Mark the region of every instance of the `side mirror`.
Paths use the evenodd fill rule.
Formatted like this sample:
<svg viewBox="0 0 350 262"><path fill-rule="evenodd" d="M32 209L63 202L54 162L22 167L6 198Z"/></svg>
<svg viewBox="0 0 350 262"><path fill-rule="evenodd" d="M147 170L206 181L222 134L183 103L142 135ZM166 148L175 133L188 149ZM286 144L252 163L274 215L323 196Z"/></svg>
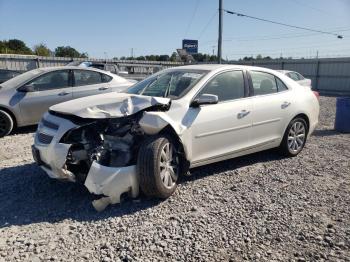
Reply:
<svg viewBox="0 0 350 262"><path fill-rule="evenodd" d="M21 87L17 89L17 91L22 92L34 92L35 90L35 89L34 85L30 84L22 86Z"/></svg>
<svg viewBox="0 0 350 262"><path fill-rule="evenodd" d="M192 101L191 106L192 107L199 107L200 105L213 104L217 104L218 102L218 97L217 95L207 94L202 94L194 100Z"/></svg>

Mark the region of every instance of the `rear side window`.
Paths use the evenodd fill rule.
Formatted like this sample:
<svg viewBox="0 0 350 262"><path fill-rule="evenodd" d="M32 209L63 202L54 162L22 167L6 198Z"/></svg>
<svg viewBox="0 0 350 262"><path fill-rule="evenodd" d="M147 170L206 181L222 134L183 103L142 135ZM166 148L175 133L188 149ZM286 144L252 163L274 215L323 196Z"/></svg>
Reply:
<svg viewBox="0 0 350 262"><path fill-rule="evenodd" d="M300 74L296 72L294 73L298 76L299 80L304 80L305 78Z"/></svg>
<svg viewBox="0 0 350 262"><path fill-rule="evenodd" d="M105 74L101 74L102 78L102 82L105 83L106 83L110 82L113 78L110 76Z"/></svg>
<svg viewBox="0 0 350 262"><path fill-rule="evenodd" d="M264 95L268 94L277 93L277 86L275 78L275 76L271 74L263 72L251 71L250 74L254 91L254 95Z"/></svg>
<svg viewBox="0 0 350 262"><path fill-rule="evenodd" d="M210 94L218 96L219 102L224 101L232 100L244 97L244 79L242 71L231 71L229 72L225 72L220 74L216 76L208 82L204 88L200 91L199 95L204 94Z"/></svg>
<svg viewBox="0 0 350 262"><path fill-rule="evenodd" d="M69 87L69 71L67 70L63 70L61 71L56 71L50 72L40 76L33 80L29 83L26 85L32 85L36 91L42 91L58 89L65 88Z"/></svg>
<svg viewBox="0 0 350 262"><path fill-rule="evenodd" d="M277 86L278 88L278 92L282 92L283 91L288 90L288 89L284 83L278 78L276 77Z"/></svg>
<svg viewBox="0 0 350 262"><path fill-rule="evenodd" d="M98 72L86 70L74 70L74 74L75 86L80 86L89 85L98 84L102 83L102 78L100 73Z"/></svg>
<svg viewBox="0 0 350 262"><path fill-rule="evenodd" d="M286 75L295 81L299 81L300 80L297 74L293 72L290 72Z"/></svg>
<svg viewBox="0 0 350 262"><path fill-rule="evenodd" d="M254 71L250 71L250 74L252 82L254 93L254 95L262 95L271 94L288 90L287 86L277 77L271 74L263 72Z"/></svg>

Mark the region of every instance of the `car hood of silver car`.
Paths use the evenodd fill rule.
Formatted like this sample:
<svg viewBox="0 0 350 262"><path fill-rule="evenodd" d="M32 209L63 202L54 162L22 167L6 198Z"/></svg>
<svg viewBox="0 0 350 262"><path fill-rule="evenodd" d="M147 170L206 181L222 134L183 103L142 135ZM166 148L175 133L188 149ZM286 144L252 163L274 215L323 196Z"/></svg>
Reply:
<svg viewBox="0 0 350 262"><path fill-rule="evenodd" d="M69 115L74 115L83 118L98 119L123 117L134 114L142 110L152 107L160 106L165 108L169 106L171 100L167 98L146 96L114 92L110 93L86 97L58 104L50 107L50 111L56 112Z"/></svg>

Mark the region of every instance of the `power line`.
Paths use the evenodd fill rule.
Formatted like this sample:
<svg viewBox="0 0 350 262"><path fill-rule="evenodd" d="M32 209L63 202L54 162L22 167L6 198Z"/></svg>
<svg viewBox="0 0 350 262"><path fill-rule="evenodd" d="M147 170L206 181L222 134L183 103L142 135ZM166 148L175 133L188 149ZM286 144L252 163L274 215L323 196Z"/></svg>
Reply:
<svg viewBox="0 0 350 262"><path fill-rule="evenodd" d="M275 40L287 39L300 38L316 36L317 36L321 35L317 33L313 34L309 34L289 35L282 35L270 36L263 37L265 36L260 36L260 38L248 38L246 37L242 38L231 37L223 39L223 42L230 42L234 41L243 42L264 41ZM214 43L218 40L209 40L204 42L200 45L205 46L213 45L211 44ZM350 29L346 30L337 31L340 32L350 31ZM348 35L344 35L342 36L346 36ZM339 41L337 40L336 40L337 42Z"/></svg>
<svg viewBox="0 0 350 262"><path fill-rule="evenodd" d="M241 41L247 41L266 40L272 40L288 38L297 38L313 36L319 36L323 34L315 33L309 34L311 33L307 34L281 34L271 35L249 36L229 37L224 39L223 41L234 41L232 40ZM350 31L350 27L336 27L334 28L333 28L325 29L330 32L345 32ZM208 40L203 42L202 41L202 45L208 45L213 43L217 41L218 40Z"/></svg>
<svg viewBox="0 0 350 262"><path fill-rule="evenodd" d="M231 38L232 40L242 41L243 42L249 41L253 41L260 40L258 41L275 40L283 39L298 38L314 36L318 36L319 34L320 33L315 33L313 34L301 34L297 35L283 36L265 37L258 38L244 39ZM350 31L350 29L346 30L341 30L337 32L343 32ZM228 41L230 38L227 39ZM343 34L342 36L344 36Z"/></svg>
<svg viewBox="0 0 350 262"><path fill-rule="evenodd" d="M229 14L236 15L240 17L245 17L261 21L271 23L288 27L293 28L304 30L308 31L315 32L323 34L333 35L340 39L344 38L342 37L344 36L335 33L318 30L305 27L296 26L283 23L270 20L262 18L260 18L244 14L233 11L228 10L224 9L225 12Z"/></svg>
<svg viewBox="0 0 350 262"><path fill-rule="evenodd" d="M184 38L187 36L188 32L191 27L195 16L198 8L199 0L196 0L195 5L195 7L190 20L186 30L185 36Z"/></svg>

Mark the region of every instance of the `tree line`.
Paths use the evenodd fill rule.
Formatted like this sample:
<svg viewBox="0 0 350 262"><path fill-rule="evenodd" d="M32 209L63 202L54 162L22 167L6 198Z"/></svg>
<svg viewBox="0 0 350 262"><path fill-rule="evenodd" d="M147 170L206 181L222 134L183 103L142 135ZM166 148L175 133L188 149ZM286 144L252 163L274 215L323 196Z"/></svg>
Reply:
<svg viewBox="0 0 350 262"><path fill-rule="evenodd" d="M33 48L29 48L22 40L14 39L0 41L0 54L18 54L27 55L50 56L62 57L81 58L88 58L88 53L81 53L74 48L69 46L59 46L54 49L54 51L50 50L44 43L36 44Z"/></svg>
<svg viewBox="0 0 350 262"><path fill-rule="evenodd" d="M88 58L88 54L85 52L79 52L74 48L70 46L57 46L54 50L50 50L44 43L36 44L33 48L29 48L22 40L14 39L0 41L0 54L20 54L27 55L50 56L62 57L79 58ZM179 57L176 52L173 52L171 56L166 54L162 55L149 55L134 57L127 57L123 56L118 59L118 57L114 57L114 59L119 60L128 60L151 61L162 61L169 62L184 61L183 58ZM191 55L196 62L205 63L212 63L218 60L216 55L212 55L199 53ZM274 59L269 56L264 57L260 54L255 57L252 56L239 59L239 61L269 60ZM224 59L223 58L223 62L231 62ZM276 59L284 59L282 56ZM292 57L287 58L292 60Z"/></svg>

